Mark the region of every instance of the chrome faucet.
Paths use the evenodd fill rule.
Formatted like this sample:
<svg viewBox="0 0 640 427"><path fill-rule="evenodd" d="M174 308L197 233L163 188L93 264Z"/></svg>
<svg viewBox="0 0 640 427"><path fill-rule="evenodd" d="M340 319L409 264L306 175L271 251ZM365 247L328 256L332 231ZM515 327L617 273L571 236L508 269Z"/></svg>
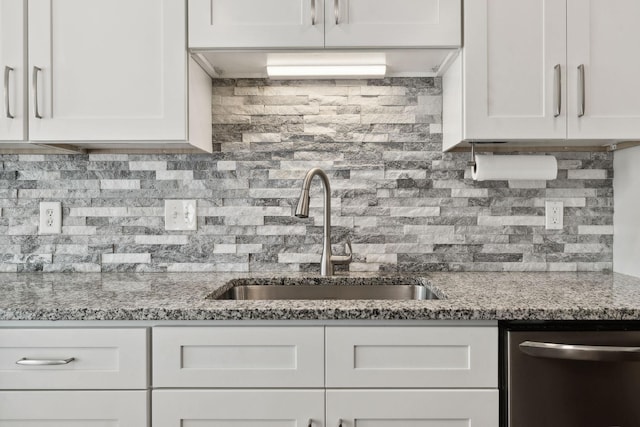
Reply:
<svg viewBox="0 0 640 427"><path fill-rule="evenodd" d="M321 276L329 276L334 274L334 265L339 264L349 264L352 260L352 251L350 241L346 242L347 255L343 256L332 255L331 246L331 193L329 179L326 173L321 168L312 168L307 173L304 179L302 190L295 212L295 216L301 218L307 218L309 214L309 205L310 197L309 192L312 179L317 175L321 178L324 190L324 217L323 248L321 260Z"/></svg>

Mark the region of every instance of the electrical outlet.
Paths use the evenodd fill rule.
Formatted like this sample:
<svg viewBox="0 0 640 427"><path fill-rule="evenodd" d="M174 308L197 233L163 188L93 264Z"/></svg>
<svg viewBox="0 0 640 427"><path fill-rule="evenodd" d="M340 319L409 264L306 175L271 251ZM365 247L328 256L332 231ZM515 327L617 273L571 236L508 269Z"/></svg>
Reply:
<svg viewBox="0 0 640 427"><path fill-rule="evenodd" d="M197 204L196 200L165 200L165 230L197 230Z"/></svg>
<svg viewBox="0 0 640 427"><path fill-rule="evenodd" d="M545 221L546 229L563 229L563 201L545 201Z"/></svg>
<svg viewBox="0 0 640 427"><path fill-rule="evenodd" d="M40 202L40 217L38 233L41 234L61 234L62 218L61 202Z"/></svg>

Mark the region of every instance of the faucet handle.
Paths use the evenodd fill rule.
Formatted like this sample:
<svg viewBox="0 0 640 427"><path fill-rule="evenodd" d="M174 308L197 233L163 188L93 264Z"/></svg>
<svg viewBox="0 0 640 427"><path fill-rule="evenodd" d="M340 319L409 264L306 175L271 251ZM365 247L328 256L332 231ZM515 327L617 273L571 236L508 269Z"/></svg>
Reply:
<svg viewBox="0 0 640 427"><path fill-rule="evenodd" d="M347 240L345 247L346 255L341 256L333 255L331 256L331 260L332 264L347 264L351 263L352 259L352 248L350 240Z"/></svg>

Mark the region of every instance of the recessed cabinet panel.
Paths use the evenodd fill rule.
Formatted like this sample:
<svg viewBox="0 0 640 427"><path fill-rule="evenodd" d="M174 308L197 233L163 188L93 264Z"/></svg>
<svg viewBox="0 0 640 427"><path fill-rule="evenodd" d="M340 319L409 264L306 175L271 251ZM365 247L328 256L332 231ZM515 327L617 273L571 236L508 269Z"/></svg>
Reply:
<svg viewBox="0 0 640 427"><path fill-rule="evenodd" d="M154 351L153 356L154 373L153 378L154 385L158 387L227 387L231 388L250 387L324 387L324 327L158 327L153 330Z"/></svg>
<svg viewBox="0 0 640 427"><path fill-rule="evenodd" d="M31 103L30 139L36 141L143 140L186 140L186 53L184 49L186 30L184 1L178 0L115 0L101 1L71 0L30 0L29 5L29 77L31 82L29 98Z"/></svg>
<svg viewBox="0 0 640 427"><path fill-rule="evenodd" d="M0 329L0 389L143 389L147 387L147 328L119 329L29 329L10 329Z"/></svg>
<svg viewBox="0 0 640 427"><path fill-rule="evenodd" d="M461 0L325 0L326 18L326 28L325 43L327 47L414 47L444 46L455 47L460 45L461 37Z"/></svg>
<svg viewBox="0 0 640 427"><path fill-rule="evenodd" d="M162 390L153 392L153 427L309 427L324 427L324 390L253 390L249 391L231 390Z"/></svg>
<svg viewBox="0 0 640 427"><path fill-rule="evenodd" d="M323 0L189 0L189 47L193 49L204 48L319 47L324 45L323 29L324 25Z"/></svg>
<svg viewBox="0 0 640 427"><path fill-rule="evenodd" d="M0 427L143 427L148 425L148 391L52 391L48 392L32 391L11 392L0 392Z"/></svg>
<svg viewBox="0 0 640 427"><path fill-rule="evenodd" d="M341 419L343 427L495 427L499 425L498 414L498 390L327 390L326 397L327 416L326 421L328 426L337 426Z"/></svg>
<svg viewBox="0 0 640 427"><path fill-rule="evenodd" d="M24 79L25 75L25 55L26 49L25 42L25 23L26 3L22 0L1 0L0 5L0 76L2 92L0 98L1 103L0 110L0 141L24 141L27 135L25 114L26 112Z"/></svg>
<svg viewBox="0 0 640 427"><path fill-rule="evenodd" d="M636 0L568 0L567 5L568 68L569 72L568 92L569 138L576 139L638 139L640 135L640 56L636 54L640 40L640 28L637 21L640 16L640 3Z"/></svg>
<svg viewBox="0 0 640 427"><path fill-rule="evenodd" d="M565 8L564 2L555 0L526 0L515 2L508 0L468 1L465 5L465 46L461 61L457 66L463 67L463 86L467 92L465 98L452 102L465 102L466 126L464 139L566 139L566 101L561 93L566 80Z"/></svg>
<svg viewBox="0 0 640 427"><path fill-rule="evenodd" d="M326 327L326 357L327 387L418 387L422 388L435 387L497 387L497 331L490 327Z"/></svg>

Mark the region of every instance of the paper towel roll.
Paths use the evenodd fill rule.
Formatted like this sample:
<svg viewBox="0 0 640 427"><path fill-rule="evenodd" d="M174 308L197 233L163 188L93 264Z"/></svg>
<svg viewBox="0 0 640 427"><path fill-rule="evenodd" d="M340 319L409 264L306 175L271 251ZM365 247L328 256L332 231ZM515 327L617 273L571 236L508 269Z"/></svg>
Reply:
<svg viewBox="0 0 640 427"><path fill-rule="evenodd" d="M472 171L472 176L474 180L482 181L489 180L552 180L557 178L557 161L554 156L542 155L476 155L475 160L476 164Z"/></svg>

